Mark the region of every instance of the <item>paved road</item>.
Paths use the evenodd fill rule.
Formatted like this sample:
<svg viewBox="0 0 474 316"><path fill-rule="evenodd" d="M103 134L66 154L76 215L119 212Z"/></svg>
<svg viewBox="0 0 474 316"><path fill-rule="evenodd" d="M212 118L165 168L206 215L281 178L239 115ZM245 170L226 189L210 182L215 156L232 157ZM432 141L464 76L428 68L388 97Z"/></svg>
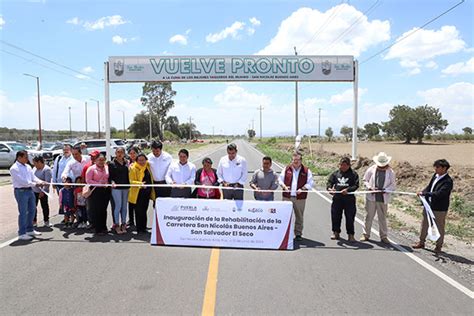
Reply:
<svg viewBox="0 0 474 316"><path fill-rule="evenodd" d="M278 315L305 314L473 314L473 300L399 251L376 242L350 244L344 241L333 241L329 239L330 228L329 203L318 195L311 193L306 208L304 240L295 251L282 251L221 249L219 253L217 292L215 304L215 314ZM118 237L113 235L97 238L78 232L61 230L57 224L52 231L43 233L42 238L30 243L17 242L0 249L1 289L1 314L113 314L201 314L211 252L210 248L152 247L145 238L132 234ZM250 170L259 166L262 155L242 141L238 141L239 153L248 158ZM223 146L219 151L209 154L216 164L225 151ZM356 235L361 234L361 226L356 225Z"/></svg>

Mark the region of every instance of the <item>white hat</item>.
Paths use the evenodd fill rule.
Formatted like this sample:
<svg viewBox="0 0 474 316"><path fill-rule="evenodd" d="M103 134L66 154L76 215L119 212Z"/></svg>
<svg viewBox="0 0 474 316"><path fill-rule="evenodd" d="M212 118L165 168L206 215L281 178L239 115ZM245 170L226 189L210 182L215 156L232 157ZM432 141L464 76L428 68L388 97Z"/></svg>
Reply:
<svg viewBox="0 0 474 316"><path fill-rule="evenodd" d="M383 167L387 166L390 162L392 158L393 157L388 156L385 152L379 152L375 157L374 155L373 160L377 166L382 167Z"/></svg>

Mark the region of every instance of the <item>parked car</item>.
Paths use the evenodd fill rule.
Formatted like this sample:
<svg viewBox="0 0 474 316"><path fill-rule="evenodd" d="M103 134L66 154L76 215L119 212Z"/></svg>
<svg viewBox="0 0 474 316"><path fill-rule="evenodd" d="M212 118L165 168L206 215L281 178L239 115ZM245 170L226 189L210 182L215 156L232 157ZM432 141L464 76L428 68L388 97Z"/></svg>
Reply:
<svg viewBox="0 0 474 316"><path fill-rule="evenodd" d="M145 149L149 147L149 145L147 141L143 139L127 139L127 149L133 146L136 146L140 148L141 149Z"/></svg>
<svg viewBox="0 0 474 316"><path fill-rule="evenodd" d="M106 140L104 139L93 139L91 140L87 140L79 141L72 146L74 147L78 147L83 143L85 143L87 147L87 151L90 153L91 151L96 150L100 151L101 153L105 155L106 153ZM111 155L113 156L116 148L121 147L125 149L126 149L126 145L124 141L121 139L111 139L111 146L112 150Z"/></svg>
<svg viewBox="0 0 474 316"><path fill-rule="evenodd" d="M51 151L43 150L41 151L29 149L25 144L13 141L8 141L4 142L0 142L0 167L4 168L9 167L13 164L15 160L16 152L23 150L27 150L29 162L32 163L35 156L42 156L47 164L51 164L53 160L53 156Z"/></svg>

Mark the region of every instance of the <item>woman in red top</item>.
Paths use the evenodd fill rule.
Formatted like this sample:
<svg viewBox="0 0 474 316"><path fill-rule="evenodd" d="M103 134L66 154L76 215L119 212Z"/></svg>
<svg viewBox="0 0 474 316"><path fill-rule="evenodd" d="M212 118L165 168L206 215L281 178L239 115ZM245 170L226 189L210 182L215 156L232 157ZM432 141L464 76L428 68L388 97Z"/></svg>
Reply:
<svg viewBox="0 0 474 316"><path fill-rule="evenodd" d="M108 184L109 180L109 174L108 167L106 164L106 159L104 155L100 154L97 159L95 164L90 167L89 168L86 173L86 183L90 185L93 190L91 196L89 197L90 201L90 206L94 220L96 234L100 235L104 235L108 233L106 224L107 216L106 210L110 199L111 192L110 187L96 186L97 185Z"/></svg>
<svg viewBox="0 0 474 316"><path fill-rule="evenodd" d="M217 176L216 169L212 168L212 160L207 157L202 160L203 168L196 170L195 185L215 186L219 185ZM196 191L197 198L212 199L220 199L220 192L218 188L214 189L208 188L197 188Z"/></svg>

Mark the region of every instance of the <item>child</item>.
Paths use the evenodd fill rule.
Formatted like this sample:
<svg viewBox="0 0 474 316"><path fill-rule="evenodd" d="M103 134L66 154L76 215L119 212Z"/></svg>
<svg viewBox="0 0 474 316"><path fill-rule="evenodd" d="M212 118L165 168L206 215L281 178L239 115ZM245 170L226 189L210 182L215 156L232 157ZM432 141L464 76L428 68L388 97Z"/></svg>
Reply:
<svg viewBox="0 0 474 316"><path fill-rule="evenodd" d="M66 227L71 227L74 221L74 191L71 185L72 181L71 177L67 177L64 183L64 187L59 191L59 198L60 206L64 211L64 222Z"/></svg>
<svg viewBox="0 0 474 316"><path fill-rule="evenodd" d="M81 186L77 186L74 190L74 204L76 212L76 214L78 218L78 228L86 228L87 226L87 216L86 203L86 199L82 194L83 187ZM75 182L78 183L84 183L82 177L80 176L78 177L77 177Z"/></svg>

